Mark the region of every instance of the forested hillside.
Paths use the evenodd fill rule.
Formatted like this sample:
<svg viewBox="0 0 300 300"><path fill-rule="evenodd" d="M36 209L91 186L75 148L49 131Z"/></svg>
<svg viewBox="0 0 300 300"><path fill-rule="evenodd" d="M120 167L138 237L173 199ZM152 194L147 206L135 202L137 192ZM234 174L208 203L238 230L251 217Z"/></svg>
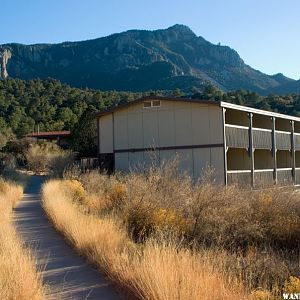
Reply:
<svg viewBox="0 0 300 300"><path fill-rule="evenodd" d="M285 96L276 96L272 95L265 97L260 96L255 93L241 90L232 92L224 93L212 86L206 86L202 94L184 95L180 90L170 91L152 91L141 93L108 91L104 92L98 90L74 88L53 79L24 81L17 79L9 79L0 82L0 132L10 128L18 137L37 129L37 123L41 131L56 130L72 130L82 116L86 112L91 112L100 110L144 96L152 94L174 96L187 96L202 99L211 99L220 100L253 107L275 111L287 114L300 115L300 95L293 94Z"/></svg>
<svg viewBox="0 0 300 300"><path fill-rule="evenodd" d="M127 92L113 92L115 91L104 92L88 89L83 89L73 88L56 80L49 79L45 80L34 80L26 81L15 79L8 79L10 80L0 81L0 128L10 127L14 133L20 136L33 131L35 125L39 124L40 131L57 130L71 130L78 121L82 114L88 109L91 111L103 109L112 105L118 104L120 100L126 101L134 99L141 96L143 94Z"/></svg>

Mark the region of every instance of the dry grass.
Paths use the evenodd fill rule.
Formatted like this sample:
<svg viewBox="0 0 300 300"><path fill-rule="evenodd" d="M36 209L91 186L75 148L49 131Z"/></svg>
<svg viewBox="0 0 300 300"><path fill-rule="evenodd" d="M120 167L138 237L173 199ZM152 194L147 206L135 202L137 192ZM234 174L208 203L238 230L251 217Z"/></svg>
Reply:
<svg viewBox="0 0 300 300"><path fill-rule="evenodd" d="M221 272L217 272L207 256L189 249L179 246L176 239L168 239L164 243L157 239L149 239L143 244L136 244L130 239L121 223L117 220L113 213L100 216L94 213L90 214L83 209L81 190L76 182L56 181L50 181L43 187L43 201L45 209L57 230L63 233L79 252L86 256L113 280L140 299L158 300L227 299L249 299L234 276L229 276ZM75 202L73 200L74 194L78 196Z"/></svg>
<svg viewBox="0 0 300 300"><path fill-rule="evenodd" d="M138 174L132 173L126 176L107 176L94 172L86 174L79 179L88 195L82 202L92 212L100 214L121 211L119 217L123 219L136 240L144 234L166 227L167 230L179 228L181 233L196 242L210 246L224 247L231 250L238 250L256 247L260 249L271 246L275 249L300 250L300 194L292 190L272 189L259 191L243 190L234 186L228 188L215 184L210 179L194 184L189 177L180 175L174 166L150 169L147 174Z"/></svg>
<svg viewBox="0 0 300 300"><path fill-rule="evenodd" d="M12 222L12 210L15 206L17 202L22 196L23 192L21 187L0 179L0 252L0 299L11 300L39 300L44 299L44 293L40 277L36 272L34 259L31 253L23 247L22 243L17 235Z"/></svg>
<svg viewBox="0 0 300 300"><path fill-rule="evenodd" d="M82 254L87 256L113 279L130 290L141 299L241 299L280 299L281 293L292 288L299 289L300 271L299 263L300 239L300 197L298 192L291 189L271 189L259 191L245 190L234 186L227 188L214 183L213 174L209 169L207 176L198 183L193 182L189 177L180 173L175 161L161 167L151 168L143 174L131 173L127 175L107 176L94 172L83 175L75 180L53 181L48 183L43 191L46 210L56 226L75 246Z"/></svg>

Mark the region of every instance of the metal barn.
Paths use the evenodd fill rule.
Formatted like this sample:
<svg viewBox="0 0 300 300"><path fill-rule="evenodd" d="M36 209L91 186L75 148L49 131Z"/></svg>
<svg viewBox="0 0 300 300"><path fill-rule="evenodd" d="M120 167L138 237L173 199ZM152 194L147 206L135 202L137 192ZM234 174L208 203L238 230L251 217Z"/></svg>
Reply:
<svg viewBox="0 0 300 300"><path fill-rule="evenodd" d="M146 168L153 163L160 163L177 155L180 160L180 169L186 171L195 179L199 178L207 166L213 167L216 171L216 177L225 184L237 183L251 185L270 184L300 184L300 118L285 115L232 104L224 102L177 98L147 97L96 114L98 127L98 151L100 163L104 168L127 172L135 169Z"/></svg>

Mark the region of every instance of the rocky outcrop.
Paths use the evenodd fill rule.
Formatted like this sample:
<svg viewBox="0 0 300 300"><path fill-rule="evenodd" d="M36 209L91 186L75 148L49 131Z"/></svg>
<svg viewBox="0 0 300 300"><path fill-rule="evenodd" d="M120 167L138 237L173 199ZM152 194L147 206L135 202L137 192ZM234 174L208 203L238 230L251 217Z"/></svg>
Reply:
<svg viewBox="0 0 300 300"><path fill-rule="evenodd" d="M0 47L0 78L2 79L6 79L8 76L7 68L7 64L9 60L11 57L11 51L8 49L7 49Z"/></svg>
<svg viewBox="0 0 300 300"><path fill-rule="evenodd" d="M40 44L30 45L12 44L0 45L0 69L2 78L15 77L23 79L46 78L51 77L76 87L87 87L105 90L123 90L140 91L160 89L166 90L180 88L186 91L202 90L204 84L210 83L224 90L246 89L263 94L281 86L294 87L294 80L285 77L281 74L270 76L256 70L245 64L237 52L229 47L218 44L213 44L203 38L198 36L189 28L183 25L175 25L167 29L150 31L144 30L132 30L93 40L78 42L67 42L59 44Z"/></svg>

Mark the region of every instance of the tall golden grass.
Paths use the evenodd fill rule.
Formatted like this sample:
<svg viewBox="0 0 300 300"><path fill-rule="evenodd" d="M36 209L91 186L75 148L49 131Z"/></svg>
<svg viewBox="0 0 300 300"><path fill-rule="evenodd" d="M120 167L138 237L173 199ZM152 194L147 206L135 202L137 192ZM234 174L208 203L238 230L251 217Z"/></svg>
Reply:
<svg viewBox="0 0 300 300"><path fill-rule="evenodd" d="M21 187L0 179L0 299L11 300L39 300L44 299L44 291L42 286L41 279L36 270L34 258L31 252L25 248L17 235L14 227L12 223L12 210L23 195L23 191Z"/></svg>
<svg viewBox="0 0 300 300"><path fill-rule="evenodd" d="M140 299L273 299L280 299L282 292L293 289L300 292L299 278L300 272L299 261L300 239L300 197L298 192L291 189L282 189L248 190L233 186L225 188L213 181L213 174L210 169L200 183L195 183L191 178L180 172L175 161L166 165L150 168L146 172L108 176L93 172L80 176L68 174L68 178L78 180L65 180L48 182L44 189L44 206L50 218L58 229L71 241L79 252L86 256L113 279Z"/></svg>
<svg viewBox="0 0 300 300"><path fill-rule="evenodd" d="M149 238L145 244L136 244L132 242L122 224L112 215L101 216L87 213L78 202L73 201L74 197L80 197L82 191L77 182L61 181L55 180L47 182L43 188L43 203L45 210L55 226L75 247L80 253L86 256L112 279L128 291L135 297L140 299L159 300L225 299L248 299L247 295L235 277L221 272L217 272L211 263L209 256L179 246L177 242L169 239L164 242ZM72 193L72 184L74 188Z"/></svg>

